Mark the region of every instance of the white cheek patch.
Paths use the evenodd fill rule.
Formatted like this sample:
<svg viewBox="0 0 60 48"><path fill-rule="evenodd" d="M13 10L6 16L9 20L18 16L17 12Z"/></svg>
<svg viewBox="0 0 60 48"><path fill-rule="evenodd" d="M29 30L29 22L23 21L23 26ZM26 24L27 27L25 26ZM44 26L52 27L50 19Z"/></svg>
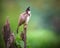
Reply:
<svg viewBox="0 0 60 48"><path fill-rule="evenodd" d="M28 11L28 14L32 13L30 12L32 11Z"/></svg>

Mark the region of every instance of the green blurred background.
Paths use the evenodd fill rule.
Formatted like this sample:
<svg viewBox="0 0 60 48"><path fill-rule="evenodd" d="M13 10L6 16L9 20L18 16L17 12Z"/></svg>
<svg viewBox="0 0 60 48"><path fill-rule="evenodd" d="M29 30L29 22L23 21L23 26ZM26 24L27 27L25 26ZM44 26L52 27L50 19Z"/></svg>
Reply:
<svg viewBox="0 0 60 48"><path fill-rule="evenodd" d="M17 45L21 45L23 48L23 43L21 42L20 35L20 31L24 30L23 29L23 27L22 29L23 25L20 29L19 27L19 34L16 34L16 30L18 23L19 15L23 12L24 12L27 7L30 6L31 8L31 17L30 21L28 25L27 36L27 48L53 48L57 47L60 37L56 35L54 30L53 19L55 16L59 16L60 18L60 0L0 0L0 5L1 3L0 8L0 44L1 48L4 48L3 44L4 46L4 44L2 32L2 28L5 23L7 15L8 16L9 16L10 27L11 27L12 32L14 32L16 40L17 41L15 41Z"/></svg>

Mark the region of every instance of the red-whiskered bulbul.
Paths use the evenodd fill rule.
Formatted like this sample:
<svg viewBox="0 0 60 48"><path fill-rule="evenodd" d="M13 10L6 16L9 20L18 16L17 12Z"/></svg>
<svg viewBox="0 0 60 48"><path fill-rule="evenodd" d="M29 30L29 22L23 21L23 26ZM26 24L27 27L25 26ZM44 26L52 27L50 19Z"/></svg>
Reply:
<svg viewBox="0 0 60 48"><path fill-rule="evenodd" d="M24 12L21 14L20 14L18 22L17 33L18 33L19 26L24 25L22 24L26 24L27 25L29 21L31 15L30 8L31 7L28 7L25 12Z"/></svg>

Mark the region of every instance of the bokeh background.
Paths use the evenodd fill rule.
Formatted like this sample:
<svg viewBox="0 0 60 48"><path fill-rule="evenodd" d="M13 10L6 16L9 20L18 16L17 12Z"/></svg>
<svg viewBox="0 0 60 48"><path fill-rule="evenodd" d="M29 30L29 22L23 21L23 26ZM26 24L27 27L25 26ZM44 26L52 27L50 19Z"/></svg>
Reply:
<svg viewBox="0 0 60 48"><path fill-rule="evenodd" d="M21 13L25 11L28 6L32 7L31 8L31 18L28 25L27 36L27 48L53 48L57 47L55 48L60 47L59 43L60 45L60 0L0 0L0 5L1 3L0 8L0 46L3 48L4 48L4 42L2 32L2 28L5 23L7 15L9 18L10 25L12 32L14 32L16 40L15 41L18 46L22 46L22 48L23 48L23 43L20 38L20 33L23 29L23 27L22 25L20 29L19 27L19 34L16 34L16 29L18 24L18 20Z"/></svg>

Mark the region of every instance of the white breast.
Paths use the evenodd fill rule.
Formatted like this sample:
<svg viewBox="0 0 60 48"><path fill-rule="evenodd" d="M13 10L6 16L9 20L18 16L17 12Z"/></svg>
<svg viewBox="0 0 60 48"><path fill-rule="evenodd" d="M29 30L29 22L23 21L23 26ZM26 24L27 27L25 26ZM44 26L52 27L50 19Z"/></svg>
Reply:
<svg viewBox="0 0 60 48"><path fill-rule="evenodd" d="M27 25L30 19L30 16L28 16L26 20L26 23Z"/></svg>

